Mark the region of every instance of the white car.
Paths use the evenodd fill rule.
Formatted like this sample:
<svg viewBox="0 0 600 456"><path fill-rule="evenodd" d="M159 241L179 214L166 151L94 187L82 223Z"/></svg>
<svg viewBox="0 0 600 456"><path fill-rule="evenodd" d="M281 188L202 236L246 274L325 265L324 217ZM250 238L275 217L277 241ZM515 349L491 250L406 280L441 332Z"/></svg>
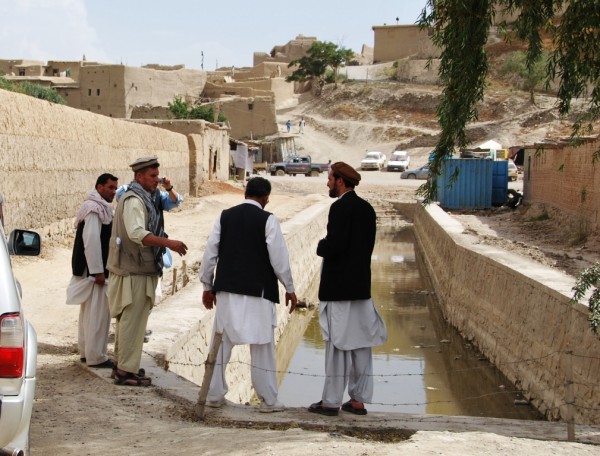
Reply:
<svg viewBox="0 0 600 456"><path fill-rule="evenodd" d="M388 162L387 167L387 171L396 171L394 170L403 171L409 168L410 161L410 157L407 151L394 151Z"/></svg>
<svg viewBox="0 0 600 456"><path fill-rule="evenodd" d="M381 152L375 151L369 151L366 155L361 162L361 169L366 170L373 169L380 170L384 168L386 164L387 158L385 154Z"/></svg>
<svg viewBox="0 0 600 456"><path fill-rule="evenodd" d="M39 255L41 248L40 236L36 232L21 230L13 230L7 243L0 225L0 393L0 454L20 455L25 456L29 455L29 432L36 380L37 336L33 326L26 320L21 303L21 285L15 280L9 255Z"/></svg>

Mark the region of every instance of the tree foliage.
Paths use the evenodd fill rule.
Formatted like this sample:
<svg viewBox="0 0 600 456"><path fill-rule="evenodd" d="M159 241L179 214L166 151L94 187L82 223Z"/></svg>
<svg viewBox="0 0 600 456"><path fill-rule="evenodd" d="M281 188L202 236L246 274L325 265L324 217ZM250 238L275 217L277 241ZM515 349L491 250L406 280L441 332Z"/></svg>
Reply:
<svg viewBox="0 0 600 456"><path fill-rule="evenodd" d="M210 122L214 122L214 110L213 106L200 105L190 106L188 102L184 101L181 97L175 97L174 101L167 104L170 111L176 119L201 119ZM217 122L224 122L228 119L223 112L219 112Z"/></svg>
<svg viewBox="0 0 600 456"><path fill-rule="evenodd" d="M593 289L588 300L589 316L592 331L597 335L600 335L600 290L598 290L597 285L600 280L600 263L596 262L594 265L584 270L579 276L573 289L574 294L572 299L574 302L578 302L583 299L588 290Z"/></svg>
<svg viewBox="0 0 600 456"><path fill-rule="evenodd" d="M18 83L6 80L3 76L0 76L0 89L2 89L27 95L40 99L46 100L58 104L66 104L66 102L55 89L26 81Z"/></svg>
<svg viewBox="0 0 600 456"><path fill-rule="evenodd" d="M342 65L346 64L353 58L354 54L352 50L339 47L333 43L327 42L315 41L307 51L307 55L292 61L288 65L288 67L298 67L291 75L286 78L287 82L296 81L313 81L318 89L316 94L320 94L320 90L326 81L326 73L328 69L332 69L334 82L337 84L339 73L339 69Z"/></svg>
<svg viewBox="0 0 600 456"><path fill-rule="evenodd" d="M442 49L439 75L443 89L441 101L437 111L441 132L431 165L432 175L438 175L447 154L458 148L467 147L466 125L478 118L477 106L483 99L488 68L485 47L490 30L494 23L496 8L509 14L516 13L518 19L511 25L514 36L528 44L524 60L529 72L543 56L542 31L550 34L554 47L546 67L546 85L555 80L559 81L558 100L559 113L564 116L570 112L572 99L587 97L588 107L586 112L577 116L572 129L572 139L575 144L581 135L592 131L592 123L600 118L600 49L599 43L600 7L598 0L467 0L428 0L417 22L423 27L431 27L433 43ZM437 192L435 179L431 179L419 188L418 192L428 204L435 199ZM561 21L554 22L559 12ZM598 151L594 158L600 158Z"/></svg>
<svg viewBox="0 0 600 456"><path fill-rule="evenodd" d="M546 70L548 58L547 53L543 52L538 60L532 64L534 65L529 67L526 60L527 56L521 51L516 51L507 57L506 61L500 71L502 75L512 77L516 79L520 88L529 92L531 104L535 102L535 89L539 87L546 77Z"/></svg>

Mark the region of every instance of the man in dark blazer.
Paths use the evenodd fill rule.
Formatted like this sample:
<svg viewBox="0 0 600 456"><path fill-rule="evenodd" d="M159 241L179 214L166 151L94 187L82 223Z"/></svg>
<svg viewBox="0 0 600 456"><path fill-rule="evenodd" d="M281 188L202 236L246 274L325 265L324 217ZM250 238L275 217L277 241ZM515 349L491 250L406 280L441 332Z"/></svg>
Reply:
<svg viewBox="0 0 600 456"><path fill-rule="evenodd" d="M364 403L373 400L372 346L383 344L387 338L386 328L371 299L371 257L375 241L376 229L376 215L372 206L355 193L354 188L360 182L361 176L355 169L342 161L332 164L328 179L329 196L337 199L330 208L326 237L318 242L317 254L323 258L319 295L320 305L320 325L326 345L325 366L326 378L321 401L311 405L308 411L329 416L337 416L340 410L364 416L367 412ZM343 395L347 385L350 400L343 404Z"/></svg>

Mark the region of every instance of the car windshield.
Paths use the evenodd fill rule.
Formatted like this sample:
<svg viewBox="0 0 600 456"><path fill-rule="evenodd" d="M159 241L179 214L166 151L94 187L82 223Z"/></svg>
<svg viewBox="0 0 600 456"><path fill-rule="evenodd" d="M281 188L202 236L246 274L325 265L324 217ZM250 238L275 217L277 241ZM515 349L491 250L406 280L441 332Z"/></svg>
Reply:
<svg viewBox="0 0 600 456"><path fill-rule="evenodd" d="M374 159L379 159L380 157L379 153L368 153L365 158Z"/></svg>
<svg viewBox="0 0 600 456"><path fill-rule="evenodd" d="M392 160L403 160L407 158L407 154L395 154L392 156Z"/></svg>

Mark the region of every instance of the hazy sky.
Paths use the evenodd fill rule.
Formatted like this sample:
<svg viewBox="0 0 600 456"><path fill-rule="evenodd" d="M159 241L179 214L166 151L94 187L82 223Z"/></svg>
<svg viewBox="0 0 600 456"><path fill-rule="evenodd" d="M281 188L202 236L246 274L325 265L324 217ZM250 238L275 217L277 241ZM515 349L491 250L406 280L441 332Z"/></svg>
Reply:
<svg viewBox="0 0 600 456"><path fill-rule="evenodd" d="M330 41L360 53L363 43L373 47L373 25L395 24L398 16L400 24L414 24L427 0L308 0L293 2L262 0L232 0L228 1L176 0L157 1L153 0L0 0L0 16L4 24L0 29L0 59L80 60L85 53L87 60L140 66L151 62L168 65L183 64L188 68L212 70L217 66L252 66L254 51L270 52L274 45L283 45L300 34L317 37L320 41Z"/></svg>

